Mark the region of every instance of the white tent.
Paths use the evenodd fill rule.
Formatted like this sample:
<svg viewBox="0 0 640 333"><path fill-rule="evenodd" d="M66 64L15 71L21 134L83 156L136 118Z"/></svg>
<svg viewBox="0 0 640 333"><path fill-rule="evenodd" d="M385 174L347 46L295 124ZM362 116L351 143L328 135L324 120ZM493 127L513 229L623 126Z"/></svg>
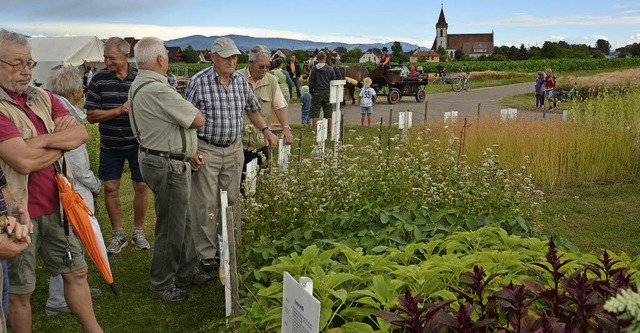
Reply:
<svg viewBox="0 0 640 333"><path fill-rule="evenodd" d="M33 70L33 79L39 83L45 83L50 74L61 65L68 64L79 68L81 74L84 74L84 66L97 66L99 69L104 67L103 43L98 37L92 36L75 36L73 37L35 37L29 39L33 59L37 62L37 66Z"/></svg>

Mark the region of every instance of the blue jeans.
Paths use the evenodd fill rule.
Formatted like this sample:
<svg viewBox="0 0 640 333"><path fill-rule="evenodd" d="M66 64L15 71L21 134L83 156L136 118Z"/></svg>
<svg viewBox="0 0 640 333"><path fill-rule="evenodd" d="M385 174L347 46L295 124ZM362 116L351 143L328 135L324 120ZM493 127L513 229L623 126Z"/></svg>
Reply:
<svg viewBox="0 0 640 333"><path fill-rule="evenodd" d="M299 78L295 77L297 78L292 78L293 84L295 85L296 89L297 98L300 99L301 95L300 87L300 83ZM290 96L292 99L292 90L290 86Z"/></svg>
<svg viewBox="0 0 640 333"><path fill-rule="evenodd" d="M2 307L4 314L5 318L8 318L8 313L9 291L9 278L7 261L5 260L0 260L2 267L3 275L3 279L2 284L3 282L2 303Z"/></svg>
<svg viewBox="0 0 640 333"><path fill-rule="evenodd" d="M151 291L156 292L162 291L174 286L176 281L189 281L197 272L197 259L191 231L190 199L191 187L191 170L188 162L179 161L140 152L139 157L141 173L146 183L154 194L155 201L156 223L150 275Z"/></svg>

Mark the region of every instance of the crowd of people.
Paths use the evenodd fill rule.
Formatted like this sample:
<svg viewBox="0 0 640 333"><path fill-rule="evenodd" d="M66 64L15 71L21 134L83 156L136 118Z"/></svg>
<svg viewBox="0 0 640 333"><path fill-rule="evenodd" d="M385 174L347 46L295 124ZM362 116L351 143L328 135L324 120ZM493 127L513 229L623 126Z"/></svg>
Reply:
<svg viewBox="0 0 640 333"><path fill-rule="evenodd" d="M143 38L134 46L136 66L129 65L130 46L123 38L111 37L104 44L105 68L98 71L86 66L85 73L72 66L63 66L52 74L44 89L30 85L33 68L38 64L32 58L28 38L0 28L0 259L8 262L0 277L8 280L0 289L8 292L1 305L0 332L6 332L8 324L13 332L30 332L32 326L31 297L36 285L36 256L40 255L51 275L48 300L44 310L49 314L72 313L86 332L106 332L95 317L91 297L101 291L89 287L84 250L76 234L65 230L58 187L55 178L57 172L63 172L94 213L96 208L95 201L102 189L112 233L106 251L114 256L131 243L138 251L151 250L149 289L150 297L178 303L189 297L183 286L209 284L220 265L220 190L226 190L230 207L239 207L243 166L255 157L268 159L278 140L271 127L280 126L285 145L294 143L286 111L294 86L304 109L313 114L310 87L318 104L328 101L328 80L336 76L333 68L326 64L313 71L314 84L299 88L300 69L293 56L290 63L279 62L271 69L269 48L258 45L251 50L247 67L236 71L238 49L232 39L221 37L212 44L212 65L193 76L187 83L184 98L175 88L175 76L168 71L168 54L162 40L151 37ZM129 167L133 191L133 228L130 239L123 227L122 205L119 192L125 165ZM100 139L98 178L91 171L86 144L88 136L84 121L98 124ZM153 193L156 220L152 248L144 232L149 190ZM84 98L85 112L76 106Z"/></svg>

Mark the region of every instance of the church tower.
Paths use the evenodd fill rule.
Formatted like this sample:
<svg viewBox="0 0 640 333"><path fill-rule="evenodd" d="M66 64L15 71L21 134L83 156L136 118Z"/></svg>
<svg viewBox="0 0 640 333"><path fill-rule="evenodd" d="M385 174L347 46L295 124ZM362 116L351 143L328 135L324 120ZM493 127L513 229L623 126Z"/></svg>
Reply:
<svg viewBox="0 0 640 333"><path fill-rule="evenodd" d="M433 51L436 51L441 45L445 49L447 49L447 40L448 32L447 34L448 24L446 21L443 9L443 5L442 3L438 21L437 21L436 25L436 38Z"/></svg>

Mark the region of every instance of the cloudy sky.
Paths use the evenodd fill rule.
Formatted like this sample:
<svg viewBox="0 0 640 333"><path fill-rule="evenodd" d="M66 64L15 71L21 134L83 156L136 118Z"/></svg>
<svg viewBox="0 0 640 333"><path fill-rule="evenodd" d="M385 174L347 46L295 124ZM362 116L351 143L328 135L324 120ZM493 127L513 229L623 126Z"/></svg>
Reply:
<svg viewBox="0 0 640 333"><path fill-rule="evenodd" d="M430 47L435 35L435 26L442 3L449 26L449 33L489 33L494 30L496 45L541 45L546 41L564 40L569 43L582 43L593 46L599 37L608 40L614 48L640 41L640 1L618 0L545 1L487 0L404 0L400 2L371 0L367 1L288 1L210 0L106 0L98 1L76 0L0 0L0 27L35 36L94 35L103 38L112 36L137 37L154 36L166 40L197 34L208 36L215 35L238 34L256 37L281 37L331 42L361 43L402 41Z"/></svg>

